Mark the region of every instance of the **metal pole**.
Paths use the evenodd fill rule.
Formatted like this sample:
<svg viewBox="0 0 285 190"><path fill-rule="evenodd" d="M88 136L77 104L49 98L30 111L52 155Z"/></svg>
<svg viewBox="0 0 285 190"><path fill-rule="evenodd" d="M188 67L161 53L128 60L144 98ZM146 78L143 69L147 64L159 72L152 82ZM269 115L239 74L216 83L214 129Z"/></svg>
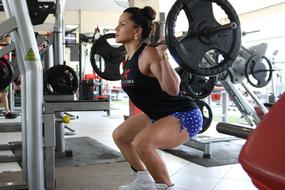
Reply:
<svg viewBox="0 0 285 190"><path fill-rule="evenodd" d="M45 51L44 56L44 69L45 71L53 66L54 64L53 48L53 44L50 44L47 51Z"/></svg>
<svg viewBox="0 0 285 190"><path fill-rule="evenodd" d="M15 17L18 26L17 30L17 34L19 37L15 42L17 50L21 52L21 57L18 59L22 59L22 63L24 67L24 73L25 81L30 81L25 84L25 98L26 102L22 102L26 105L23 112L26 112L25 118L26 130L27 152L27 173L28 189L33 190L44 190L44 175L43 142L42 120L43 88L43 74L40 56L31 21L29 15L26 1L22 0L6 0L2 2L7 5L9 5L11 16Z"/></svg>
<svg viewBox="0 0 285 190"><path fill-rule="evenodd" d="M242 82L241 85L242 83L242 85L253 99L259 107L260 107L264 114L268 113L268 109L261 103L256 95Z"/></svg>
<svg viewBox="0 0 285 190"><path fill-rule="evenodd" d="M253 125L251 118L248 117L251 116L253 117L253 121L256 125L261 121L255 112L254 108L249 104L248 103L248 102L235 87L229 80L228 77L225 81L221 81L222 84L228 93L232 98L233 101L241 113L244 117L244 118L248 123L249 125Z"/></svg>
<svg viewBox="0 0 285 190"><path fill-rule="evenodd" d="M227 122L228 116L228 95L225 91L220 93L222 93L222 109L223 107L222 112L222 120L223 122Z"/></svg>
<svg viewBox="0 0 285 190"><path fill-rule="evenodd" d="M55 18L54 37L54 65L62 65L64 61L64 49L63 38L64 40L63 31L64 31L63 26L63 17L65 4L65 0L57 0L56 3ZM56 144L55 151L58 153L64 153L65 151L64 131L64 124L60 122L56 122L55 126L56 128ZM61 117L65 114L63 112L59 112L55 114L57 117Z"/></svg>
<svg viewBox="0 0 285 190"><path fill-rule="evenodd" d="M27 148L26 135L27 137L26 130L26 119L27 121L26 114L26 78L25 74L26 70L24 66L23 59L18 58L17 60L18 62L18 66L20 71L21 83L21 118L22 124L21 128L22 134L22 161L23 181L27 181L28 172L27 169ZM9 5L8 0L2 0L2 1L7 18L9 18L13 17L10 6ZM16 50L20 50L15 52L18 57L23 57L23 56L20 51L21 47L19 43L15 43ZM19 40L18 35L17 36L15 32L12 32L11 35L12 39L16 42L20 41Z"/></svg>
<svg viewBox="0 0 285 190"><path fill-rule="evenodd" d="M63 38L63 17L65 4L65 0L57 0L56 3L55 13L55 17L54 36L54 55L55 65L62 64L63 64L64 58L63 60L64 55Z"/></svg>
<svg viewBox="0 0 285 190"><path fill-rule="evenodd" d="M9 107L10 105L10 111L13 112L14 112L15 102L14 97L13 86L13 82L8 86L10 86L9 89L9 101L10 99L9 103L10 101ZM9 64L11 64L12 60L12 52L9 52L8 57ZM11 43L10 41L9 43Z"/></svg>

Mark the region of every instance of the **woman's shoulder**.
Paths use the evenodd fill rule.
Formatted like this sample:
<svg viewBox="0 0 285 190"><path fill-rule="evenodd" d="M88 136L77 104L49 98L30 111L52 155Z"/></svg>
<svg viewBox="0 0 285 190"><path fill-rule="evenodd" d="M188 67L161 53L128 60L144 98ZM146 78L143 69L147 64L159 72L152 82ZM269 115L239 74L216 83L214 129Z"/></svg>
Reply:
<svg viewBox="0 0 285 190"><path fill-rule="evenodd" d="M157 48L147 45L146 45L143 50L141 54L143 54L141 55L148 58L152 58L151 59L155 56L158 56L156 49Z"/></svg>

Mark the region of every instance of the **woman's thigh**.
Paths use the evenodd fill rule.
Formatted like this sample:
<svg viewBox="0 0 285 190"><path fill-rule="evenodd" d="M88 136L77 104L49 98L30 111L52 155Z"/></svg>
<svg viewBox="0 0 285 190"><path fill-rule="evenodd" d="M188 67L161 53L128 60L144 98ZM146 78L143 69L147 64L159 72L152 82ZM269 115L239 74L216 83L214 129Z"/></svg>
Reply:
<svg viewBox="0 0 285 190"><path fill-rule="evenodd" d="M179 119L178 119L173 116L167 116L158 120L142 130L137 136L135 140L141 142L143 142L155 149L158 148L164 148L162 149L172 148L176 147L184 143L188 140L189 140L189 135L187 129L185 128L181 130L181 126Z"/></svg>
<svg viewBox="0 0 285 190"><path fill-rule="evenodd" d="M139 132L140 132L145 128L150 125L151 125L151 121L149 117L145 114L143 113L139 113L141 114L138 114L129 118L117 127L114 132L116 136L120 138L122 141L122 139L126 141L127 142L131 142Z"/></svg>

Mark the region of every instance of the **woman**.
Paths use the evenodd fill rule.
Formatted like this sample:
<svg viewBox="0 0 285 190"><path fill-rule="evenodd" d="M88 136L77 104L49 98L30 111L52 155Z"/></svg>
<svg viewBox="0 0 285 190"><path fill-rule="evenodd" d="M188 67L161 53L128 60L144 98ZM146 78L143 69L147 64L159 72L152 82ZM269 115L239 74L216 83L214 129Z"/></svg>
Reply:
<svg viewBox="0 0 285 190"><path fill-rule="evenodd" d="M119 190L143 189L141 190L173 189L173 185L168 174L167 169L162 160L157 153L155 149L167 149L176 147L184 143L199 132L202 126L202 118L201 113L197 105L187 98L178 95L179 91L180 79L178 75L170 65L166 52L166 45L161 45L158 47L150 47L144 42L148 37L151 31L153 21L156 13L151 7L147 6L142 9L134 7L128 8L121 14L116 31L116 42L124 44L127 53L123 76L121 81L122 87L132 101L142 112L142 113L129 118L113 131L113 139L123 155L136 173L136 178L132 183L120 187Z"/></svg>

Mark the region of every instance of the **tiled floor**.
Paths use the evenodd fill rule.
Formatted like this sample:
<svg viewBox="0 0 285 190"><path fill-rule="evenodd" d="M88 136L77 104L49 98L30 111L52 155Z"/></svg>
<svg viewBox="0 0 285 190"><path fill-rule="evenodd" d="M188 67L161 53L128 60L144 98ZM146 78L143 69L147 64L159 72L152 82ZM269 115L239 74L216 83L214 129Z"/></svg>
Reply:
<svg viewBox="0 0 285 190"><path fill-rule="evenodd" d="M215 167L209 167L207 168L190 162L161 151L159 153L163 159L167 163L167 167L171 176L173 183L175 183L176 188L183 190L256 190L256 189L247 175L243 170L239 164L230 165ZM128 114L128 109L121 106L112 104L113 109L111 111L111 115L107 117L106 112L80 112L73 113L79 116L79 119L71 122L70 127L76 130L76 136L89 136L114 149L118 150L111 137L112 132L123 120L123 115ZM6 143L12 140L18 140L22 137L20 133L0 133L0 144ZM21 170L17 163L0 163L0 172L2 171ZM211 134L215 133L215 127L213 125L206 133ZM0 151L0 155L9 154L9 152ZM0 122L6 122L7 120L0 118ZM245 141L239 141L242 143Z"/></svg>

